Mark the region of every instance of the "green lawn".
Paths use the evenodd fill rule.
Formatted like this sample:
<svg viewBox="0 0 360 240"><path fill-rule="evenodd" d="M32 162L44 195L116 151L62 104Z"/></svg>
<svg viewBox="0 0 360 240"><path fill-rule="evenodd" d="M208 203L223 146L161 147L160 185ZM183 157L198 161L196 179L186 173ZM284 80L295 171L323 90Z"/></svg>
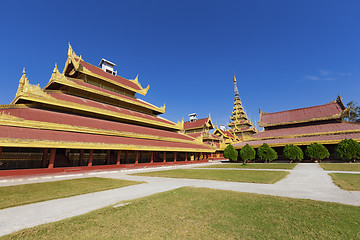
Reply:
<svg viewBox="0 0 360 240"><path fill-rule="evenodd" d="M334 171L359 171L360 173L360 163L323 163L319 165L325 170Z"/></svg>
<svg viewBox="0 0 360 240"><path fill-rule="evenodd" d="M250 171L228 170L222 170L192 169L178 169L172 170L149 172L139 173L133 174L134 175L156 177L181 178L199 179L214 180L236 182L263 183L267 183L271 184L276 182L286 177L290 173L283 171L260 171L254 170Z"/></svg>
<svg viewBox="0 0 360 240"><path fill-rule="evenodd" d="M42 225L5 236L0 239L49 239L53 240L74 239L190 239L324 239L360 239L360 207L318 201L287 198L209 189L181 188L132 201L129 205L116 208L108 207L97 210L84 215L75 217L52 223Z"/></svg>
<svg viewBox="0 0 360 240"><path fill-rule="evenodd" d="M254 169L292 169L298 164L294 163L250 163L245 165L238 163L221 163L223 164L218 164L214 165L199 167L197 168L235 168Z"/></svg>
<svg viewBox="0 0 360 240"><path fill-rule="evenodd" d="M139 184L140 182L103 178L92 177L94 178L84 178L68 180L49 182L18 185L14 186L0 187L0 209L43 201L60 198L100 191L118 188L135 184Z"/></svg>
<svg viewBox="0 0 360 240"><path fill-rule="evenodd" d="M360 174L356 174L340 173L330 173L329 175L331 176L335 184L341 188L345 190L352 191L360 191Z"/></svg>

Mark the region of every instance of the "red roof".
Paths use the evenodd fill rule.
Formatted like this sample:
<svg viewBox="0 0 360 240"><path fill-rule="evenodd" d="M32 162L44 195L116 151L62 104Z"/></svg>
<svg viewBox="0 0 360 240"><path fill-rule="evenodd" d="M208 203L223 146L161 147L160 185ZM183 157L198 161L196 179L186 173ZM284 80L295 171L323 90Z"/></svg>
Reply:
<svg viewBox="0 0 360 240"><path fill-rule="evenodd" d="M131 88L135 90L136 91L142 90L139 86L132 82L126 79L116 75L116 76L106 72L102 70L102 69L95 66L84 61L81 61L80 64L88 70L93 73L101 76L114 81L121 84Z"/></svg>
<svg viewBox="0 0 360 240"><path fill-rule="evenodd" d="M209 117L201 119L198 119L194 121L192 121L184 122L184 127L185 131L187 129L202 128L209 120Z"/></svg>
<svg viewBox="0 0 360 240"><path fill-rule="evenodd" d="M346 134L326 135L316 136L302 137L292 138L270 139L263 140L247 141L234 144L235 147L241 147L247 144L251 145L252 146L259 146L265 143L269 144L271 147L271 145L275 145L282 146L287 144L306 145L311 144L309 143L315 142L322 143L322 142L326 143L326 141L334 141L339 142L345 138L360 139L360 133L348 133Z"/></svg>
<svg viewBox="0 0 360 240"><path fill-rule="evenodd" d="M168 124L172 125L176 124L163 118L157 117L159 116L154 116L138 112L107 104L91 100L78 97L75 96L62 93L52 92L50 92L47 94L59 100L61 100L79 104L83 105L97 108L114 112L128 115L141 118L144 119L151 120Z"/></svg>
<svg viewBox="0 0 360 240"><path fill-rule="evenodd" d="M75 142L88 143L113 144L138 146L159 147L178 148L201 149L206 150L210 150L211 148L202 145L187 143L171 142L155 140L142 139L122 137L91 134L60 131L46 130L35 129L15 127L4 126L0 126L0 138L20 139L33 140L40 140L62 142L64 147L71 148L71 143Z"/></svg>
<svg viewBox="0 0 360 240"><path fill-rule="evenodd" d="M293 135L310 134L314 133L314 134L318 133L329 132L339 132L349 130L360 130L360 124L356 123L347 122L343 122L341 123L330 123L313 125L288 128L275 129L267 130L260 132L256 134L252 135L252 137L257 138L262 138L275 137Z"/></svg>
<svg viewBox="0 0 360 240"><path fill-rule="evenodd" d="M341 114L344 110L341 105L337 102L332 102L327 104L316 106L310 107L291 110L272 113L262 113L260 118L259 125L264 125L262 124L269 125L283 123L287 123L300 121L313 120L331 117L338 114Z"/></svg>
<svg viewBox="0 0 360 240"><path fill-rule="evenodd" d="M174 132L156 129L152 128L111 121L87 117L80 116L57 112L31 108L16 108L14 109L2 109L0 113L10 114L12 116L18 117L27 120L52 123L63 124L74 126L78 126L91 128L117 131L133 133L140 134L145 134L155 136L172 138L186 140L194 140L186 135Z"/></svg>
<svg viewBox="0 0 360 240"><path fill-rule="evenodd" d="M194 138L200 137L199 136L203 133L199 132L196 132L198 133L187 133L185 134Z"/></svg>
<svg viewBox="0 0 360 240"><path fill-rule="evenodd" d="M72 82L78 85L93 89L99 91L109 94L113 95L115 97L125 98L125 99L137 102L138 103L140 103L144 105L152 107L157 107L153 105L144 101L140 100L136 98L134 98L109 90L93 85L82 81L74 81Z"/></svg>

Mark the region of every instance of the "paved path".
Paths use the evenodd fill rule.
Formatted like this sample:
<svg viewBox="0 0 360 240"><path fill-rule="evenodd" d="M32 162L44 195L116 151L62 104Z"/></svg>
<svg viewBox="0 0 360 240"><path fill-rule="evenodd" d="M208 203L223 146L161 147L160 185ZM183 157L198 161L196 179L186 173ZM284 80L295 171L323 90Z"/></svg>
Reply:
<svg viewBox="0 0 360 240"><path fill-rule="evenodd" d="M286 178L274 184L263 184L243 183L227 182L207 180L182 179L168 178L149 177L126 175L130 172L109 172L100 176L105 177L140 181L144 181L147 183L122 188L59 199L0 210L0 236L22 229L83 214L96 209L115 204L121 201L126 201L186 186L210 188L271 195L334 202L353 205L360 205L360 192L350 192L342 190L332 183L330 176L317 164L298 164L290 173ZM145 171L152 171L160 169L147 169L143 170L137 170L132 172Z"/></svg>

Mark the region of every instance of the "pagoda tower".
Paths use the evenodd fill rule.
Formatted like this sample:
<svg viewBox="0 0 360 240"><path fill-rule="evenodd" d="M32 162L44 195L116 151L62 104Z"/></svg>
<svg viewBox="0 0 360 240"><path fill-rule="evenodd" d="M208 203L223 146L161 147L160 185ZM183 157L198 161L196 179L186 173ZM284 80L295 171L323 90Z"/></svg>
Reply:
<svg viewBox="0 0 360 240"><path fill-rule="evenodd" d="M234 101L234 105L232 115L230 118L231 122L227 124L231 129L234 134L238 137L250 136L257 132L257 130L250 121L242 105L242 103L240 99L235 75L234 76L234 94L235 96Z"/></svg>

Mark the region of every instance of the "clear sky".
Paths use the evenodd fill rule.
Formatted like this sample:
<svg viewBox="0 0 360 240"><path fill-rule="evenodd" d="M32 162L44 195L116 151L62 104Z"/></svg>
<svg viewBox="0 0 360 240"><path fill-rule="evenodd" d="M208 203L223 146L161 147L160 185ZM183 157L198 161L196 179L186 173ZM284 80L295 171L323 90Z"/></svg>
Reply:
<svg viewBox="0 0 360 240"><path fill-rule="evenodd" d="M120 76L133 79L138 74L142 87L151 86L147 96L137 95L142 99L158 106L166 105L166 113L162 116L173 121L187 120L189 113L196 112L201 119L210 113L214 124L228 123L233 105L233 76L234 70L237 78L240 97L247 112L253 122L259 119L258 109L268 112L279 111L322 104L333 101L341 91L345 104L353 99L360 104L360 1L352 0L339 1L327 0L288 0L186 1L141 1L133 0L129 1L3 1L0 10L1 47L0 64L0 104L9 104L15 95L24 66L31 83L46 86L56 62L62 72L67 56L68 41L76 52L87 62L97 65L103 57L117 64L116 70Z"/></svg>

